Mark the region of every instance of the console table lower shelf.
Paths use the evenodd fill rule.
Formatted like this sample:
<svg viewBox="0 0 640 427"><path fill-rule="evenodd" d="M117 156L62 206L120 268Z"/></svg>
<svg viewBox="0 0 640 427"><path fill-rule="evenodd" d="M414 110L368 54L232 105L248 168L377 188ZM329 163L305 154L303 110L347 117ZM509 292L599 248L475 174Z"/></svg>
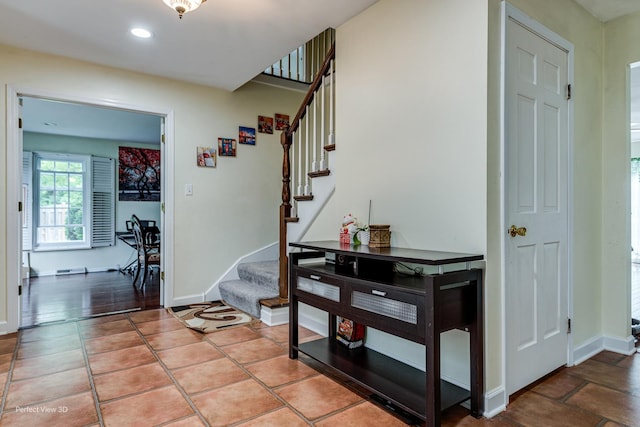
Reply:
<svg viewBox="0 0 640 427"><path fill-rule="evenodd" d="M325 338L300 344L297 350L341 373L373 393L392 403L403 410L422 419L427 419L425 396L426 390L425 373L420 370L368 348L364 347L350 350L329 338ZM470 392L444 380L440 380L441 396L441 410L454 406L470 398Z"/></svg>

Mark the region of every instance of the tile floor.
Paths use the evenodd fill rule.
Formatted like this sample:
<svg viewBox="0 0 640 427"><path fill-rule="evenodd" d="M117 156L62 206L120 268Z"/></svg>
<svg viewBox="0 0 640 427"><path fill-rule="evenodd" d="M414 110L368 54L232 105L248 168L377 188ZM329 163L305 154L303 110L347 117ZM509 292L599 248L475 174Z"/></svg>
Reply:
<svg viewBox="0 0 640 427"><path fill-rule="evenodd" d="M262 325L241 327L204 335L187 330L165 310L160 309L43 326L0 337L0 426L143 426L147 425L190 426L402 426L404 422L368 401L362 390L325 373L310 361L289 360L287 356L287 325L268 327ZM471 418L465 408L455 407L443 413L443 426L640 426L640 353L628 357L604 351L578 366L560 370L514 396L507 410L490 420ZM301 341L319 337L303 328L300 332Z"/></svg>

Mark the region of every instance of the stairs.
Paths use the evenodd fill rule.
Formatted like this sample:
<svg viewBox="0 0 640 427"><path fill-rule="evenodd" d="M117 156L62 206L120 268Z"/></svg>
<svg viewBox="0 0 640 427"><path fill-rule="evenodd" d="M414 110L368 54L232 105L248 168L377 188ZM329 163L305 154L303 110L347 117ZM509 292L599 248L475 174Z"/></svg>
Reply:
<svg viewBox="0 0 640 427"><path fill-rule="evenodd" d="M269 261L242 263L237 266L238 279L221 282L219 286L220 295L226 303L247 313L259 319L261 316L261 300L274 298L278 297L279 293L278 281L279 271L278 260Z"/></svg>

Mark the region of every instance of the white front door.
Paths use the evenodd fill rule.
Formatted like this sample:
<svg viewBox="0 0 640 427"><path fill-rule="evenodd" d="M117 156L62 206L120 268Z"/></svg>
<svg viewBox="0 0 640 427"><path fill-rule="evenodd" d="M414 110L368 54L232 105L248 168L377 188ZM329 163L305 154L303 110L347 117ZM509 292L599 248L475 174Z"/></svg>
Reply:
<svg viewBox="0 0 640 427"><path fill-rule="evenodd" d="M515 228L513 234L506 231L506 336L507 392L511 394L557 368L567 363L568 331L568 122L568 52L511 18L507 18L506 44L505 137L505 216L507 228Z"/></svg>

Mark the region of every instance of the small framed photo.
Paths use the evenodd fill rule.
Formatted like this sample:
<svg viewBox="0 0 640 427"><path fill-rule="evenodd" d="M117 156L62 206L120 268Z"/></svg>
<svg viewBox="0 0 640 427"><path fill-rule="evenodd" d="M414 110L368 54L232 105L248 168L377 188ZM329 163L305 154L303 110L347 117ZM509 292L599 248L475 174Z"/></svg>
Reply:
<svg viewBox="0 0 640 427"><path fill-rule="evenodd" d="M256 141L256 129L248 127L240 126L239 129L239 136L238 140L240 144L255 145Z"/></svg>
<svg viewBox="0 0 640 427"><path fill-rule="evenodd" d="M262 133L273 134L273 119L272 117L262 116L258 116L258 132Z"/></svg>
<svg viewBox="0 0 640 427"><path fill-rule="evenodd" d="M236 155L236 140L229 138L218 138L218 150L219 156L224 157L222 156L235 157Z"/></svg>
<svg viewBox="0 0 640 427"><path fill-rule="evenodd" d="M197 147L197 165L201 167L216 167L217 161L216 149L212 147Z"/></svg>
<svg viewBox="0 0 640 427"><path fill-rule="evenodd" d="M276 113L275 116L275 129L278 130L284 130L288 128L289 126L289 115L282 114Z"/></svg>

